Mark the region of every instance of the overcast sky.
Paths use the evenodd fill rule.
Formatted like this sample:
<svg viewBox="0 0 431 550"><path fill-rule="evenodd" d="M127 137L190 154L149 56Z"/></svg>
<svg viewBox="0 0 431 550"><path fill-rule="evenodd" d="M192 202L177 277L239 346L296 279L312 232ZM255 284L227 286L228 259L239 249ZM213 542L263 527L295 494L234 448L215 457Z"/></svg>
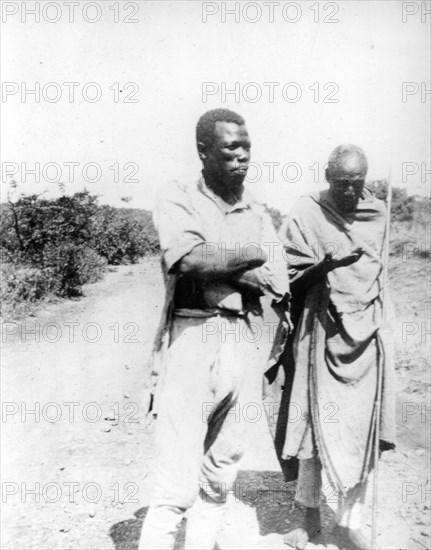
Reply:
<svg viewBox="0 0 431 550"><path fill-rule="evenodd" d="M369 179L385 178L391 170L393 185L406 186L411 193L429 194L430 176L420 172L430 169L429 144L430 81L429 24L431 16L420 12L424 2L372 1L314 2L267 2L256 7L256 2L143 1L131 2L97 2L80 2L74 9L74 22L69 22L71 7L64 2L39 3L40 23L31 14L22 12L21 2L3 2L2 73L3 88L2 159L2 188L5 193L5 172L15 161L20 169L14 176L22 192L58 192L58 184L44 180L43 166L48 179L55 179L55 165L46 170L47 163L56 163L62 168L61 178L69 194L85 187L101 196L101 202L125 206L120 197L133 197L128 206L152 208L157 187L171 178L186 179L197 178L201 167L195 149L194 132L198 117L207 109L224 106L244 115L252 141L252 161L258 164L250 169L250 187L260 200L286 211L301 192L324 186L322 167L334 147L346 141L362 146L369 158ZM101 180L94 183L83 181L82 170L88 162L100 166ZM21 162L29 168L40 162L40 183L29 173L24 184ZM35 86L39 81L42 93L38 104L31 94L22 99L21 93ZM69 168L63 164L76 162L74 181L69 183ZM69 88L63 82L76 82L73 99L69 102ZM222 95L222 90L236 88L240 95ZM237 16L224 13L225 8L232 10L237 3L239 10ZM89 164L86 174L90 180L97 172ZM89 102L99 90L103 93L99 101ZM402 183L402 165L410 174ZM403 81L410 95L402 96ZM35 8L36 2L26 2L27 9ZM83 89L90 81L98 85ZM43 87L53 81L58 86ZM127 183L127 177L140 181ZM62 97L54 102L59 91Z"/></svg>

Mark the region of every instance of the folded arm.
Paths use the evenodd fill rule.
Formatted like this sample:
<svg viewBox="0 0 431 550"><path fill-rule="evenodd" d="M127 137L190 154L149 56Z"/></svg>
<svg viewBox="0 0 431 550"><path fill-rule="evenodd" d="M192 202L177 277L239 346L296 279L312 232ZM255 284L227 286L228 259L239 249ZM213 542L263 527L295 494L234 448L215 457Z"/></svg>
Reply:
<svg viewBox="0 0 431 550"><path fill-rule="evenodd" d="M259 281L254 271L255 268L264 264L266 260L266 255L262 249L256 249L251 258L249 250L242 247L238 247L234 250L224 250L220 247L216 247L214 251L205 243L201 243L195 247L178 262L178 273L185 277L191 277L206 280L222 279L233 284L238 287L248 290L259 291Z"/></svg>

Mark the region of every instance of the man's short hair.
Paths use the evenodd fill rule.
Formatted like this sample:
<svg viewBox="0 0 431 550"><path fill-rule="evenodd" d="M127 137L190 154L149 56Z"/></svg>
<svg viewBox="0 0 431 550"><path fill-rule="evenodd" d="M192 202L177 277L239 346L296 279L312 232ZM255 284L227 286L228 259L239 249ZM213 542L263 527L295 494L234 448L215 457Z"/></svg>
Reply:
<svg viewBox="0 0 431 550"><path fill-rule="evenodd" d="M328 166L326 170L326 175L327 179L331 177L337 173L342 165L342 161L343 157L350 156L355 156L359 158L362 165L363 165L364 171L366 173L368 169L368 165L367 158L363 150L358 146L351 144L343 144L336 147L332 152L329 158L328 162Z"/></svg>
<svg viewBox="0 0 431 550"><path fill-rule="evenodd" d="M221 108L208 111L201 116L196 127L196 141L204 143L206 145L211 145L214 140L214 134L216 122L231 122L240 125L246 124L244 120L240 115L230 110Z"/></svg>

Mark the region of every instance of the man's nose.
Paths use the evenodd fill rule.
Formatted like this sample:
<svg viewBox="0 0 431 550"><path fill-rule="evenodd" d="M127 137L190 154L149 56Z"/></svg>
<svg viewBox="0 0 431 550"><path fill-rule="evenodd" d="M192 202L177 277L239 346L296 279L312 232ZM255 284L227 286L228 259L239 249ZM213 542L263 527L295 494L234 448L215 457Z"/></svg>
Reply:
<svg viewBox="0 0 431 550"><path fill-rule="evenodd" d="M245 162L245 161L249 160L250 156L250 151L247 149L241 147L238 152L238 160Z"/></svg>

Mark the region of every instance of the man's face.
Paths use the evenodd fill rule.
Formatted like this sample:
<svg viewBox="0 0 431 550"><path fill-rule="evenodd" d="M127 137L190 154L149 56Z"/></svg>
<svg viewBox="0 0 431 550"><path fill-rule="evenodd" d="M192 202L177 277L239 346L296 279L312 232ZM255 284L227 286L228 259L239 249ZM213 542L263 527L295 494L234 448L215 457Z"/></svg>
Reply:
<svg viewBox="0 0 431 550"><path fill-rule="evenodd" d="M247 173L250 156L251 143L245 125L239 125L233 122L217 121L214 130L214 138L212 144L206 146L200 150L200 155L207 173L217 181L221 187L234 193L242 190L242 185Z"/></svg>
<svg viewBox="0 0 431 550"><path fill-rule="evenodd" d="M330 191L332 197L336 205L341 211L346 213L355 211L362 195L365 182L366 170L358 160L354 158L343 158L337 169L333 171L329 179Z"/></svg>

